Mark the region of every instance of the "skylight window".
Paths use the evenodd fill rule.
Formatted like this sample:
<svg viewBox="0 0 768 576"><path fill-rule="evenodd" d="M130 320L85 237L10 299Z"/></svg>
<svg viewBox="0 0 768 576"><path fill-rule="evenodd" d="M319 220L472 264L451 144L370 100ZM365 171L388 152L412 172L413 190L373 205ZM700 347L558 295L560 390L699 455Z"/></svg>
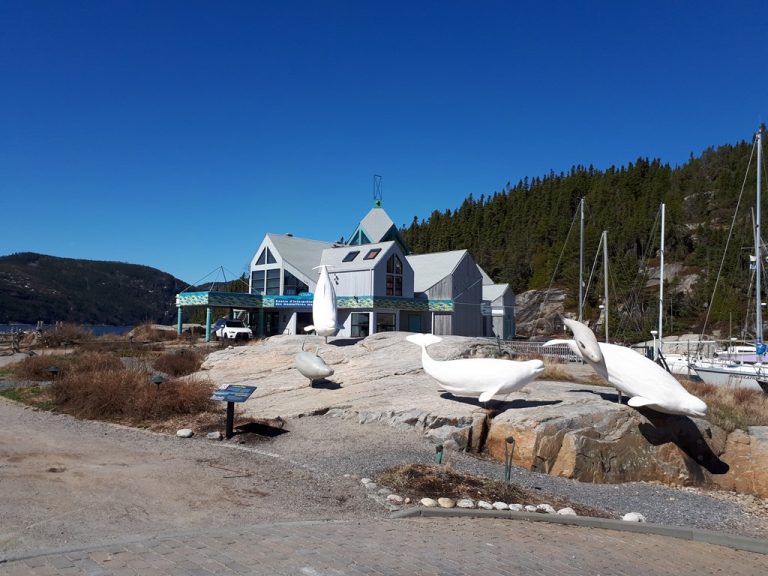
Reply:
<svg viewBox="0 0 768 576"><path fill-rule="evenodd" d="M374 259L378 256L381 251L381 248L374 248L376 249L372 249L365 255L364 260L370 260Z"/></svg>
<svg viewBox="0 0 768 576"><path fill-rule="evenodd" d="M360 252L359 250L357 251L352 251L346 254L342 261L345 262L350 262L354 260Z"/></svg>

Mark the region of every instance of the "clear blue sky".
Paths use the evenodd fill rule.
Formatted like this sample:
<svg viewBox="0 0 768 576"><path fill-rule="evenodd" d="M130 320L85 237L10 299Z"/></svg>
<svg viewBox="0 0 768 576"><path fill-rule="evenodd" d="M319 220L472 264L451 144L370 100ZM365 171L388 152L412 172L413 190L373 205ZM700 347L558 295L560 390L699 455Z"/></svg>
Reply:
<svg viewBox="0 0 768 576"><path fill-rule="evenodd" d="M398 226L436 210L454 209L469 195L489 194L523 178L590 164L600 169L649 156L676 165L706 148L747 139L768 114L768 2L646 0L637 2L433 1L150 1L0 0L0 189L2 224L0 255L27 250L66 257L122 261L153 266L193 284L220 265L237 275L245 270L265 232L275 232L331 241L350 234L372 204L373 174L383 175L383 205Z"/></svg>

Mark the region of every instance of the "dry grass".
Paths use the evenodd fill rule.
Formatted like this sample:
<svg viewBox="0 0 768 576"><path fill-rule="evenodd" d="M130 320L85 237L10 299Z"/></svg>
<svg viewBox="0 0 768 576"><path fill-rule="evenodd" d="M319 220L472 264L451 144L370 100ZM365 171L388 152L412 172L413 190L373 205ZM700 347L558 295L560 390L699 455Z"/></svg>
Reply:
<svg viewBox="0 0 768 576"><path fill-rule="evenodd" d="M203 361L203 357L198 351L191 349L182 349L177 351L164 353L153 361L153 367L157 370L175 377L188 375L198 371Z"/></svg>
<svg viewBox="0 0 768 576"><path fill-rule="evenodd" d="M214 387L211 382L192 378L179 379L180 375L193 372L200 366L203 357L191 349L158 357L156 368L174 377L159 386L151 382L151 372L142 368L127 369L116 353L94 350L83 347L71 354L51 356L47 355L32 356L13 366L13 378L27 380L54 380L51 386L35 392L34 396L25 388L11 394L15 400L34 405L39 405L82 418L117 421L129 424L157 423L179 415L194 415L215 409L216 405L210 398ZM53 365L59 370L55 377L49 371Z"/></svg>
<svg viewBox="0 0 768 576"><path fill-rule="evenodd" d="M55 378L62 378L68 374L79 372L89 372L107 369L117 369L122 366L119 358L113 355L100 352L86 351L82 353L62 355L43 355L31 356L12 366L12 374L16 379L31 380L51 380L54 376L49 370L53 367L59 370Z"/></svg>
<svg viewBox="0 0 768 576"><path fill-rule="evenodd" d="M556 508L569 506L582 516L609 517L606 513L592 508L571 502L555 496L537 491L526 490L514 484L508 484L502 481L479 477L456 471L446 466L416 464L399 466L384 471L375 477L376 482L413 499L447 497L456 499L467 498L491 502L500 501L507 503L529 504L534 505L547 503Z"/></svg>
<svg viewBox="0 0 768 576"><path fill-rule="evenodd" d="M70 323L63 323L50 330L42 331L41 344L46 347L57 347L86 342L95 339L93 333L83 328L79 325Z"/></svg>
<svg viewBox="0 0 768 576"><path fill-rule="evenodd" d="M544 371L540 376L541 379L558 381L567 381L574 382L578 380L575 376L566 369L561 363L545 358L544 361Z"/></svg>
<svg viewBox="0 0 768 576"><path fill-rule="evenodd" d="M160 329L156 328L150 323L145 323L138 326L131 331L131 336L134 340L148 342L161 342L177 340L178 336L174 330Z"/></svg>
<svg viewBox="0 0 768 576"><path fill-rule="evenodd" d="M697 382L686 379L679 379L684 387L692 394L704 401L708 406L708 420L713 424L722 428L728 432L738 429L745 429L750 426L768 426L768 395L759 391L740 388L727 388L710 385L702 382Z"/></svg>
<svg viewBox="0 0 768 576"><path fill-rule="evenodd" d="M150 382L149 374L145 370L106 369L89 372L70 373L56 381L51 387L52 398L57 410L82 418L127 422L133 424L166 419L179 414L194 414L214 409L214 404L210 399L213 389L212 383L197 379L172 379L158 386Z"/></svg>

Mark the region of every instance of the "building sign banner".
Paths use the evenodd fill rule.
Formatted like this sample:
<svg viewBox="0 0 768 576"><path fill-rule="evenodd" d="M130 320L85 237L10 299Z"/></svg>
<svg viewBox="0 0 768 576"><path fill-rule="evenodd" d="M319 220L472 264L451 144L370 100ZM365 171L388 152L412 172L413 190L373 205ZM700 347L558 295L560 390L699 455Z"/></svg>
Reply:
<svg viewBox="0 0 768 576"><path fill-rule="evenodd" d="M311 298L289 297L274 297L274 308L302 308L311 309L313 300Z"/></svg>

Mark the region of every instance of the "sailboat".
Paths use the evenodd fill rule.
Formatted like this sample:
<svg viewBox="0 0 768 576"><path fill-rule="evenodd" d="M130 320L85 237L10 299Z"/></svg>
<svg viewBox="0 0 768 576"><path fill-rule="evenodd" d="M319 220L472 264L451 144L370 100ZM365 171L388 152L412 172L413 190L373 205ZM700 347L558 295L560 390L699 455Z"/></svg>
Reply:
<svg viewBox="0 0 768 576"><path fill-rule="evenodd" d="M692 367L703 381L716 386L725 387L754 389L768 393L768 365L765 364L768 359L767 349L763 339L763 327L761 301L761 266L762 262L761 229L761 185L762 163L762 140L764 127L762 125L755 136L755 144L757 148L757 180L756 203L754 227L755 273L755 358L756 362L751 364L739 363L729 360L723 362L699 360L692 362Z"/></svg>

